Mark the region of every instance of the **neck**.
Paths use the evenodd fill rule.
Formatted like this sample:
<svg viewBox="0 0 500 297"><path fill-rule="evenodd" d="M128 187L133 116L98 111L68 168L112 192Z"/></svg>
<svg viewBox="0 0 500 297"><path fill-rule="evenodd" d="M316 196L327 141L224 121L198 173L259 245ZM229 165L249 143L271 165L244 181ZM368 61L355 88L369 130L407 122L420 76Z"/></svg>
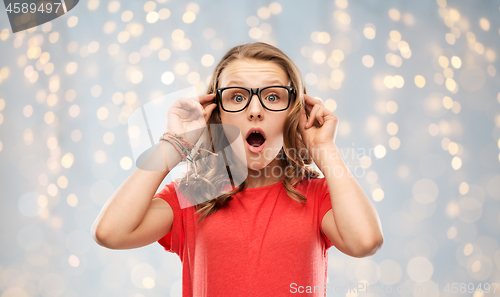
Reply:
<svg viewBox="0 0 500 297"><path fill-rule="evenodd" d="M280 167L280 159L276 158L265 167L261 169L257 170L248 168L247 184L247 188L253 188L262 187L274 184L284 179L284 171L280 168L274 168L276 167Z"/></svg>

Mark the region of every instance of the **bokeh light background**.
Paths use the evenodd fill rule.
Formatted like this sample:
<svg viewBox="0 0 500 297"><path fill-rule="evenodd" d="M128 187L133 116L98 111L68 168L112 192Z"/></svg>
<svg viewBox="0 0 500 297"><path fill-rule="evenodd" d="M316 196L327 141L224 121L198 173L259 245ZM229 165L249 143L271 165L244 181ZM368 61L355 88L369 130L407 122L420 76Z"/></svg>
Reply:
<svg viewBox="0 0 500 297"><path fill-rule="evenodd" d="M224 53L234 45L262 40L279 47L296 62L305 77L309 94L318 98L341 119L336 142L344 154L344 159L374 204L381 218L385 239L384 247L375 256L359 259L348 257L332 247L329 251L329 281L393 286L404 285L439 285L440 293L365 294L369 296L500 296L500 287L495 294L444 292L446 283L500 283L500 88L498 68L500 14L499 1L346 1L209 1L189 2L174 0L108 2L96 0L83 0L66 15L36 28L12 34L5 10L0 13L0 136L1 187L0 297L27 296L107 296L181 296L181 263L177 255L165 252L157 243L135 250L111 250L98 246L91 237L90 228L106 200L135 168L127 133L128 116L143 104L177 90L192 86L201 94L205 93L209 76ZM357 296L343 293L328 296Z"/></svg>

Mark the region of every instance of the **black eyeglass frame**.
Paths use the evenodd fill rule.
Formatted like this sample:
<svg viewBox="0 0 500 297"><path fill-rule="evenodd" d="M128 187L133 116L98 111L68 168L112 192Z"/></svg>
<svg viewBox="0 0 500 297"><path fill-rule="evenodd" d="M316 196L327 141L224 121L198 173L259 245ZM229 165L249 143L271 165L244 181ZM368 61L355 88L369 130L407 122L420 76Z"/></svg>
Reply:
<svg viewBox="0 0 500 297"><path fill-rule="evenodd" d="M273 86L269 86L261 88L256 88L236 87L238 86L230 87L226 87L217 89L217 104L220 104L223 110L227 112L238 112L242 111L246 109L250 103L255 93L257 95L262 106L266 109L274 112L283 111L288 109L292 100L292 95L296 94L294 86L287 86L275 85ZM241 109L236 111L232 111L226 110L223 106L221 98L222 92L227 89L231 89L232 88L236 88L243 89L247 90L250 94L250 98L245 106ZM261 91L270 88L274 88L278 87L287 89L289 94L288 99L288 103L287 107L279 110L273 110L266 107L263 103L261 96Z"/></svg>

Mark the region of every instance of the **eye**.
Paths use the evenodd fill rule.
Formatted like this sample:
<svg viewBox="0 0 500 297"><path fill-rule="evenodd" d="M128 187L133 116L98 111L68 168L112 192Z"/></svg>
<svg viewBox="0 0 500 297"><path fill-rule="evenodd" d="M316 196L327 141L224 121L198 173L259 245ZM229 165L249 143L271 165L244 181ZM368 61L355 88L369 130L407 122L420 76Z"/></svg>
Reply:
<svg viewBox="0 0 500 297"><path fill-rule="evenodd" d="M279 96L275 94L271 94L267 96L266 99L267 100L271 102L275 102L279 100Z"/></svg>
<svg viewBox="0 0 500 297"><path fill-rule="evenodd" d="M238 103L240 103L244 101L245 100L244 96L240 95L234 95L233 98L233 100L237 102Z"/></svg>

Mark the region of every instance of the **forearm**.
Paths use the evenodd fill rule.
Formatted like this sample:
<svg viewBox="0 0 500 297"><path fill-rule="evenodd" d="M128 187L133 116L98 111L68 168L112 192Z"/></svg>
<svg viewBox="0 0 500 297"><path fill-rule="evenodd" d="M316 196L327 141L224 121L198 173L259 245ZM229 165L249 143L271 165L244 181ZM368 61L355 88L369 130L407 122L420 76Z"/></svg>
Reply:
<svg viewBox="0 0 500 297"><path fill-rule="evenodd" d="M313 150L313 158L316 164L324 175L328 185L334 218L337 228L342 239L348 249L353 250L359 249L359 247L368 247L381 244L383 239L380 220L373 205L342 159L339 149L333 145Z"/></svg>
<svg viewBox="0 0 500 297"><path fill-rule="evenodd" d="M119 187L111 196L103 207L92 227L92 231L96 239L103 240L113 240L113 238L122 238L136 229L141 223L160 184L169 172L169 167L174 168L181 160L181 155L174 149L170 143L164 143L164 145L159 145L147 159L136 169L132 173ZM165 155L169 161L163 159Z"/></svg>

